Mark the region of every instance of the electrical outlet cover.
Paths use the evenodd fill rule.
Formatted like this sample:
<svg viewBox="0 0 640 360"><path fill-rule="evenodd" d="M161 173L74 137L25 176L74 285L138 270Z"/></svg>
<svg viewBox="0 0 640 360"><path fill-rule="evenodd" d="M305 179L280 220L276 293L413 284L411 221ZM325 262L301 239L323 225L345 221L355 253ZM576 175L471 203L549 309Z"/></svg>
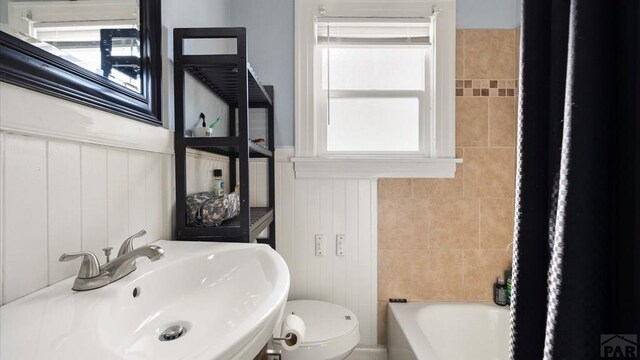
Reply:
<svg viewBox="0 0 640 360"><path fill-rule="evenodd" d="M324 256L324 238L322 234L316 234L315 237L315 255L318 256Z"/></svg>
<svg viewBox="0 0 640 360"><path fill-rule="evenodd" d="M344 256L345 254L345 245L346 235L342 234L338 234L337 236L336 234L336 255L339 256Z"/></svg>

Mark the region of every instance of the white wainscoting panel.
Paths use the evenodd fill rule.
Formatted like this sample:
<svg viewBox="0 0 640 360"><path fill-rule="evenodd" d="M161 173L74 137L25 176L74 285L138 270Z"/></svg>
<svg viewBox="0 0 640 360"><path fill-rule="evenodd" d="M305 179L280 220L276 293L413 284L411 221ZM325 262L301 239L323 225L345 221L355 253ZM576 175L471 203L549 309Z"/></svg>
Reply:
<svg viewBox="0 0 640 360"><path fill-rule="evenodd" d="M4 292L3 288L4 270L4 252L5 224L4 220L5 216L4 203L4 184L5 162L5 137L4 133L0 132L0 304L4 303L3 302Z"/></svg>
<svg viewBox="0 0 640 360"><path fill-rule="evenodd" d="M148 233L147 238L150 242L154 239L166 238L172 234L174 218L173 214L171 210L175 201L175 195L173 185L174 181L174 177L167 177L166 174L174 174L173 169L174 162L173 157L155 153L147 153L145 158L146 176L146 185L145 189L146 193L146 229ZM166 196L159 196L159 194L169 194Z"/></svg>
<svg viewBox="0 0 640 360"><path fill-rule="evenodd" d="M48 285L47 222L47 142L34 138L18 136L5 135L3 142L5 144L4 177L4 218L3 229L4 233L3 270L4 302L10 301L23 295L37 290Z"/></svg>
<svg viewBox="0 0 640 360"><path fill-rule="evenodd" d="M109 148L107 152L107 173L108 215L107 219L108 227L108 246L117 249L125 238L132 234L129 231L129 178L128 174L129 168L128 164L129 156L128 151L121 149Z"/></svg>
<svg viewBox="0 0 640 360"><path fill-rule="evenodd" d="M76 274L79 268L79 260L60 264L58 258L63 252L92 251L103 261L102 248L110 246L117 250L125 238L141 229L147 229L148 235L139 240L139 244L172 237L173 211L175 201L173 156L169 154L113 147L70 141L0 132L0 297L2 305ZM188 157L191 167L187 176L191 179L190 191L203 191L209 188L212 168L229 168L226 158L198 152L189 152Z"/></svg>
<svg viewBox="0 0 640 360"><path fill-rule="evenodd" d="M373 345L377 343L377 313L376 306L377 284L377 242L375 229L377 225L377 187L375 179L295 179L292 163L286 158L276 163L276 193L277 249L289 266L291 276L290 299L316 299L335 303L346 307L356 314L360 323L361 345ZM315 234L325 235L325 256L315 256ZM336 237L339 233L346 235L346 252L344 256L336 256ZM290 149L278 149L278 151L287 151Z"/></svg>
<svg viewBox="0 0 640 360"><path fill-rule="evenodd" d="M58 263L61 252L92 251L103 260L102 247L112 246L117 250L124 238L143 227L149 234L138 241L145 242L171 238L174 218L174 160L171 154L144 151L0 132L0 294L3 304L9 302L75 274L79 266L78 262ZM360 323L361 345L376 344L377 241L376 236L376 181L367 179L296 179L293 167L286 154L293 154L289 149L277 149L276 186L277 249L289 265L291 276L290 299L316 299L332 302L347 307L357 315ZM222 168L230 191L234 188L228 181L228 162L226 158L199 152L188 152L188 192L205 191L210 187L212 169ZM258 160L251 163L250 195L253 207L267 204L267 161ZM314 234L323 234L325 238L325 255L317 258L314 251ZM336 234L346 234L346 256L336 256Z"/></svg>
<svg viewBox="0 0 640 360"><path fill-rule="evenodd" d="M263 207L268 206L268 172L267 161L263 159L256 159L251 161L249 167L250 179L250 183L249 187L250 191L250 206Z"/></svg>
<svg viewBox="0 0 640 360"><path fill-rule="evenodd" d="M100 146L86 144L81 147L81 167L82 171L81 178L82 187L81 191L82 211L82 219L81 223L82 229L82 250L92 252L96 254L102 253L102 249L108 245L108 207L107 162L107 154L108 148Z"/></svg>
<svg viewBox="0 0 640 360"><path fill-rule="evenodd" d="M49 141L48 146L47 186L48 204L48 210L42 209L42 213L48 215L48 268L49 276L48 281L49 285L64 279L78 270L78 261L61 263L57 260L61 253L72 251L70 249L81 249L81 223L82 219L81 204L81 145L77 143L70 143L55 141Z"/></svg>
<svg viewBox="0 0 640 360"><path fill-rule="evenodd" d="M128 234L132 234L147 228L146 206L147 202L146 183L146 155L144 152L134 151L129 153L128 160L128 191L129 195L128 208Z"/></svg>
<svg viewBox="0 0 640 360"><path fill-rule="evenodd" d="M228 158L221 156L194 150L187 150L188 155L186 163L187 175L187 193L191 193L203 191L210 191L212 186L213 174L213 169L222 169L225 183L225 189L232 192L234 188L229 182L228 169L229 171L229 163ZM174 178L170 179L173 183Z"/></svg>

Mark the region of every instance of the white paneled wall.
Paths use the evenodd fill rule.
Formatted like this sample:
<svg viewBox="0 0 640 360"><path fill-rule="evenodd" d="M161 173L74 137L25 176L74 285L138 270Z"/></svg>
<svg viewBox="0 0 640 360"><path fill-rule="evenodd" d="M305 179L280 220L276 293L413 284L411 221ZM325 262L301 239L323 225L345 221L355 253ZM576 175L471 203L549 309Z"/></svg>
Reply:
<svg viewBox="0 0 640 360"><path fill-rule="evenodd" d="M2 223L3 233L3 304L75 274L79 266L77 262L61 263L57 261L61 253L85 250L101 254L102 247L111 246L117 247L135 229L145 228L158 237L170 236L170 208L166 208L152 227L147 225L147 205L150 209L157 204L171 204L167 201L156 201L164 197L171 197L172 189L155 187L147 191L146 180L147 162L160 162L166 169L163 175L169 174L168 162L172 159L167 155L159 157L152 153L10 134L3 134L4 150L2 154L3 168L2 177L4 184L1 193L4 199ZM153 238L149 236L144 239L148 241Z"/></svg>
<svg viewBox="0 0 640 360"><path fill-rule="evenodd" d="M276 163L276 186L277 249L289 266L291 276L290 299L316 299L335 303L346 307L356 314L360 323L361 345L373 345L377 344L376 326L377 312L376 307L377 285L377 248L376 231L377 223L376 180L338 179L317 180L313 179L295 179L293 165L286 158ZM325 235L325 256L315 256L315 234ZM336 234L346 234L346 251L344 256L336 256Z"/></svg>
<svg viewBox="0 0 640 360"><path fill-rule="evenodd" d="M264 159L253 159L249 165L249 172L250 176L249 180L250 206L261 207L268 206L268 162ZM239 173L237 177L239 179Z"/></svg>
<svg viewBox="0 0 640 360"><path fill-rule="evenodd" d="M93 252L103 260L102 247L111 246L117 249L125 238L141 229L146 229L148 233L140 242L150 242L161 238L170 239L172 233L174 194L173 155L167 154L127 149L0 132L0 294L3 304L76 274L80 262L59 263L58 259L61 253L85 250ZM189 154L190 191L202 191L208 188L212 168L227 168L227 159L194 152Z"/></svg>
<svg viewBox="0 0 640 360"><path fill-rule="evenodd" d="M229 162L227 158L208 153L189 150L187 151L188 157L186 163L187 175L187 192L190 193L201 191L209 191L212 184L212 171L215 169L222 169L225 183L225 191L229 193L235 190L235 184L231 184L229 180ZM268 205L268 178L267 163L266 159L252 159L249 166L250 178L249 184L250 192L250 206L262 207ZM239 179L239 164L236 167L236 178Z"/></svg>
<svg viewBox="0 0 640 360"><path fill-rule="evenodd" d="M4 186L5 162L4 158L5 150L5 138L4 133L0 132L0 305L4 303L4 263L5 265L4 256L4 240L5 228L4 221L5 217L4 202L5 197L4 192Z"/></svg>
<svg viewBox="0 0 640 360"><path fill-rule="evenodd" d="M47 143L43 141L48 147L46 156L47 164L45 176L47 189L47 207L42 209L42 215L47 215L48 219L48 279L48 283L54 283L68 277L78 266L77 262L67 263L59 263L57 257L62 253L71 251L70 249L81 249L81 223L82 219L81 196L81 148L79 144L51 141ZM12 138L12 141L20 142L22 138ZM7 153L11 156L15 156L15 153ZM22 191L29 190L22 187Z"/></svg>
<svg viewBox="0 0 640 360"><path fill-rule="evenodd" d="M2 224L3 234L3 302L9 301L23 295L48 285L47 222L47 146L46 142L31 138L26 138L4 135L2 141L4 145L3 160L3 195L4 215Z"/></svg>
<svg viewBox="0 0 640 360"><path fill-rule="evenodd" d="M234 188L229 188L228 166L229 162L226 157L219 156L208 153L188 149L187 154L186 168L187 174L187 192L190 193L204 191L210 191L212 184L213 169L222 169L226 190L231 189L232 192ZM171 178L171 182L175 179Z"/></svg>
<svg viewBox="0 0 640 360"><path fill-rule="evenodd" d="M102 247L111 246L117 249L126 237L144 227L149 233L141 242L172 237L174 194L174 162L172 154L151 152L0 132L0 295L3 304L76 274L79 266L78 262L58 263L60 253L84 250L94 252L102 259ZM278 149L276 166L277 248L289 266L291 275L290 299L316 299L337 303L354 311L360 320L361 344L376 344L377 241L376 236L376 182L371 180L339 179L320 180L310 179L295 179L293 166L286 155L290 149ZM187 168L188 192L203 191L209 189L212 169L222 168L226 178L228 174L228 161L224 158L193 151L188 154ZM266 161L258 160L250 164L251 179L250 184L252 206L266 205L267 201ZM325 256L314 256L314 234L323 234L325 239ZM346 252L344 256L336 256L335 243L337 234L346 234Z"/></svg>

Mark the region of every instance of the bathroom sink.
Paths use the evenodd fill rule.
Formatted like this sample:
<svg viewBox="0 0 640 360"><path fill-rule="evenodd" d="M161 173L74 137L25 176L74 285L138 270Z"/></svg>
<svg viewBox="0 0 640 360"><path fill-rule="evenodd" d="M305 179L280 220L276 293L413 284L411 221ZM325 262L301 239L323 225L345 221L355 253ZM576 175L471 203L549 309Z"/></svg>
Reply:
<svg viewBox="0 0 640 360"><path fill-rule="evenodd" d="M172 359L252 359L268 341L285 307L289 286L289 273L284 260L267 245L166 241L162 240L154 243L165 249L165 258L152 263L146 259L138 259L137 270L126 277L103 288L79 292L71 290L75 278L69 278L0 308L0 359Z"/></svg>

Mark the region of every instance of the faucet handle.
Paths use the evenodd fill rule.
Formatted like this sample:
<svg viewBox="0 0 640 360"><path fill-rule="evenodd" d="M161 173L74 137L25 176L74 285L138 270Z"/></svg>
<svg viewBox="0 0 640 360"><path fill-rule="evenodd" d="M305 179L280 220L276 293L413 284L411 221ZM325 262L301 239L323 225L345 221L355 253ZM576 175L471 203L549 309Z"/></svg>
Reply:
<svg viewBox="0 0 640 360"><path fill-rule="evenodd" d="M83 279L93 278L98 276L101 274L100 269L100 264L98 259L93 253L89 252L77 252L75 253L69 253L71 254L64 253L60 256L59 261L64 262L70 261L79 257L83 258L78 275L78 278Z"/></svg>
<svg viewBox="0 0 640 360"><path fill-rule="evenodd" d="M129 252L133 251L133 240L139 237L146 235L146 230L142 230L132 235L124 241L124 242L121 246L118 252L118 256L121 256Z"/></svg>
<svg viewBox="0 0 640 360"><path fill-rule="evenodd" d="M110 260L111 253L113 249L113 247L106 247L101 250L104 252L106 259L107 264Z"/></svg>

